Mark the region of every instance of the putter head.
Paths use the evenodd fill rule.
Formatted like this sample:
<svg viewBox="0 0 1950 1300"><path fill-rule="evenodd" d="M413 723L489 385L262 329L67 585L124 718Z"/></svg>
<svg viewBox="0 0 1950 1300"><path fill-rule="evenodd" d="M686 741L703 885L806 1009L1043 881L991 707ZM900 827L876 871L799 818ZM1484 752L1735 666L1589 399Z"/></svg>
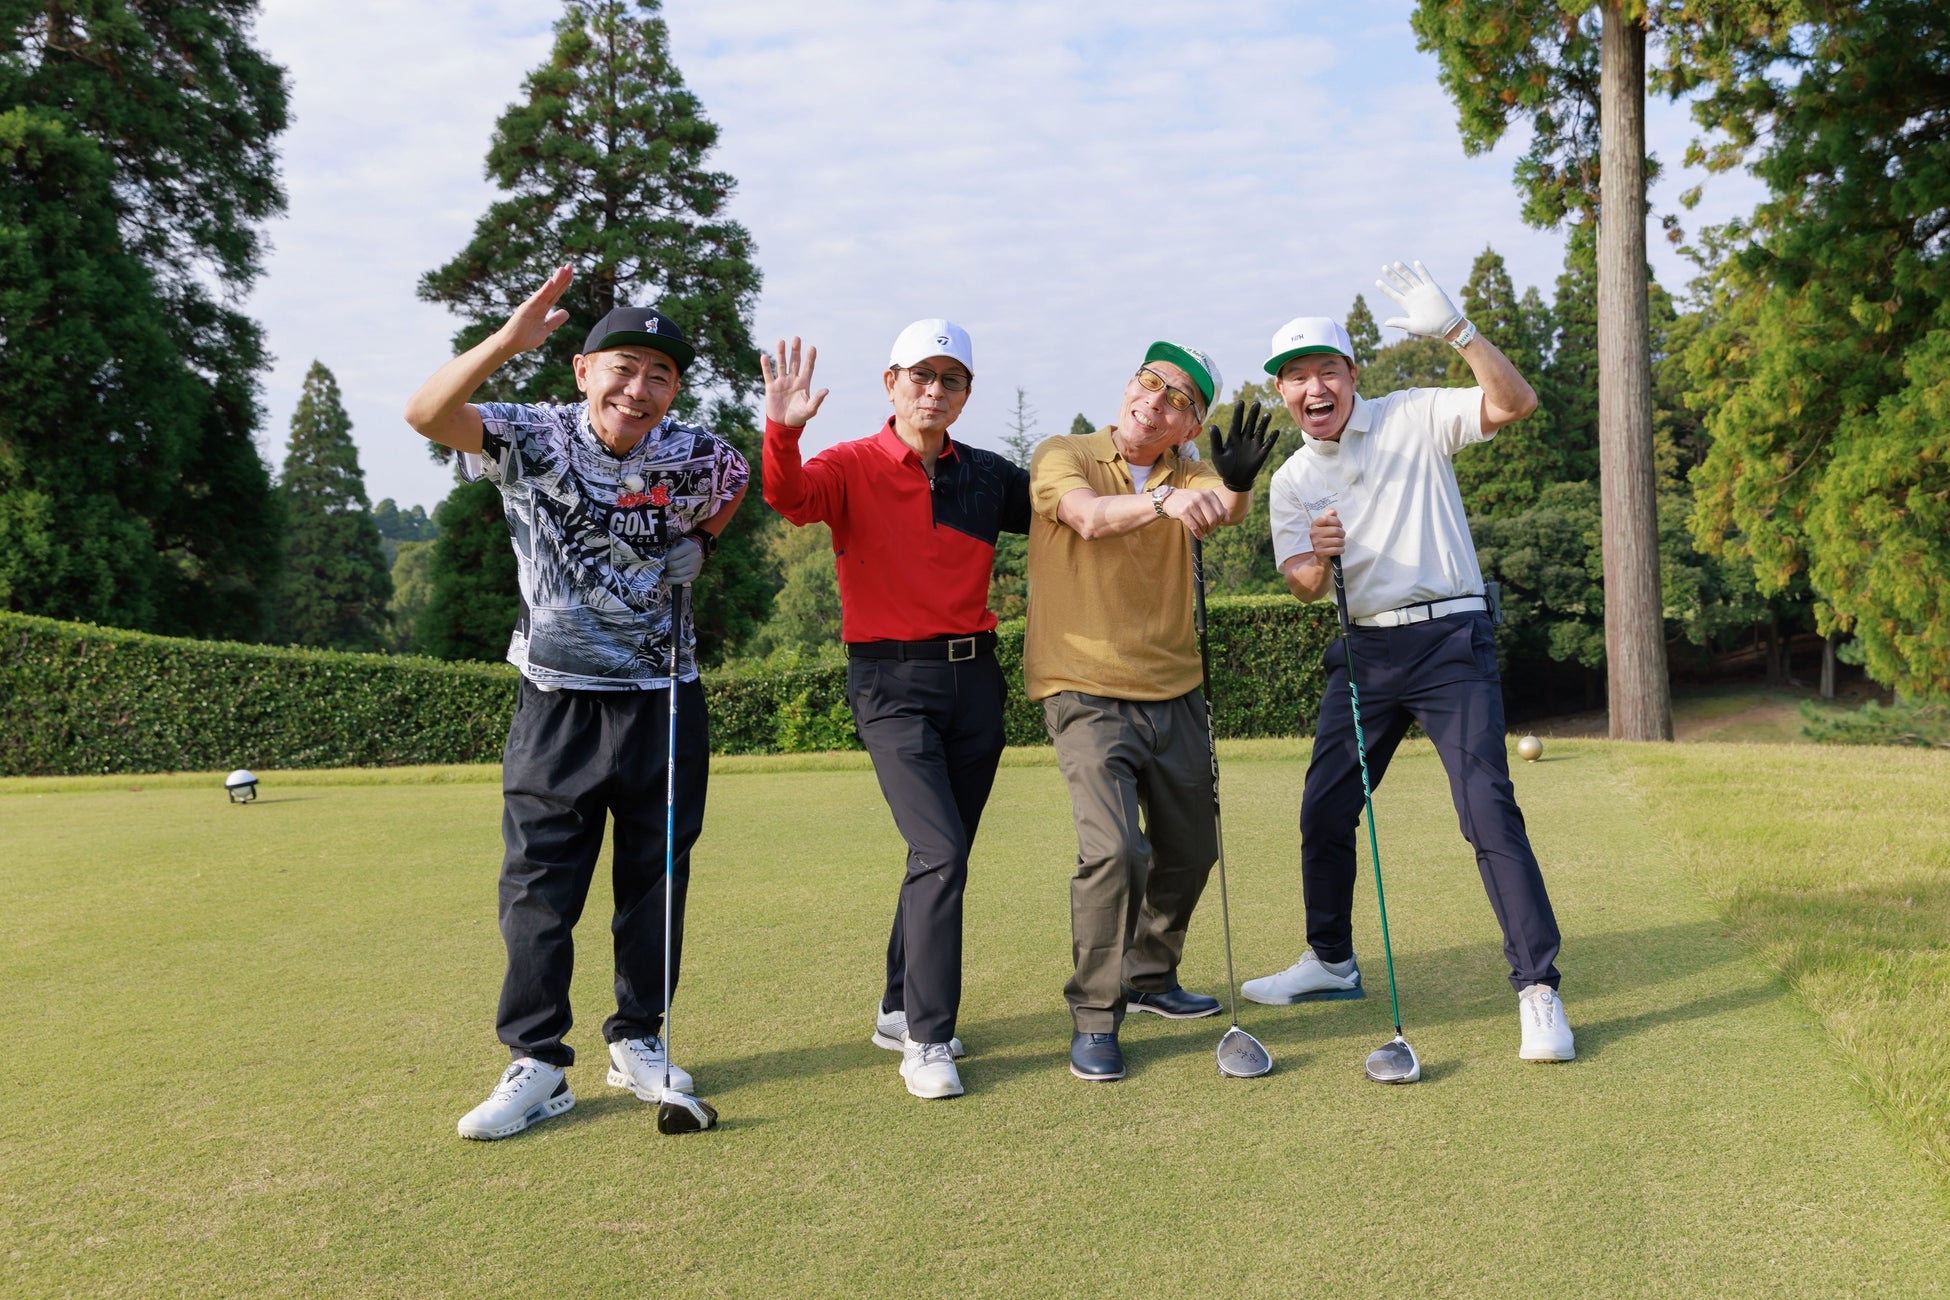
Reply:
<svg viewBox="0 0 1950 1300"><path fill-rule="evenodd" d="M1399 1035L1368 1055L1364 1067L1367 1077L1374 1082L1388 1084L1407 1084L1415 1082L1421 1077L1420 1062L1411 1046Z"/></svg>
<svg viewBox="0 0 1950 1300"><path fill-rule="evenodd" d="M657 1114L657 1128L664 1136L703 1131L712 1128L718 1120L718 1114L712 1106L698 1098L666 1087L663 1091Z"/></svg>
<svg viewBox="0 0 1950 1300"><path fill-rule="evenodd" d="M1255 1078L1269 1074L1273 1064L1269 1051L1254 1037L1235 1025L1223 1035L1216 1049L1217 1068L1222 1075L1235 1078Z"/></svg>

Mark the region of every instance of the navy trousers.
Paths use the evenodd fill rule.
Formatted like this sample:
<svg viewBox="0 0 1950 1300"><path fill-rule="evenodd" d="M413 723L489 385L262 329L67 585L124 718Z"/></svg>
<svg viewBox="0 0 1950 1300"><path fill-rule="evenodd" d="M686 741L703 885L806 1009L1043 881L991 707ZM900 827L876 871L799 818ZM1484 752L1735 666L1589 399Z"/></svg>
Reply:
<svg viewBox="0 0 1950 1300"><path fill-rule="evenodd" d="M504 755L504 861L500 878L500 926L509 958L497 1015L497 1032L514 1057L529 1056L560 1067L574 1063L574 1051L563 1042L572 1022L569 997L574 955L573 931L586 901L609 819L614 819L612 944L614 953L616 1012L602 1026L606 1042L661 1034L664 1001L665 843L669 690L542 692L524 679ZM679 684L669 967L673 994L679 971L691 848L701 830L708 778L708 733L705 698L699 681Z"/></svg>
<svg viewBox="0 0 1950 1300"><path fill-rule="evenodd" d="M1475 850L1479 873L1500 926L1513 989L1539 982L1557 988L1560 933L1508 774L1503 710L1490 615L1476 611L1396 628L1352 628L1351 637L1370 780L1377 788L1411 723L1419 723L1438 751L1448 776L1462 834ZM1352 957L1351 912L1357 870L1356 841L1363 796L1343 643L1336 639L1324 653L1327 681L1301 808L1302 870L1309 944L1324 963Z"/></svg>
<svg viewBox="0 0 1950 1300"><path fill-rule="evenodd" d="M861 738L870 755L879 784L908 850L887 950L884 1009L906 1012L909 1037L917 1042L944 1043L955 1037L962 978L962 918L969 856L1004 746L1005 677L992 653L961 661L855 658L849 662L848 697Z"/></svg>

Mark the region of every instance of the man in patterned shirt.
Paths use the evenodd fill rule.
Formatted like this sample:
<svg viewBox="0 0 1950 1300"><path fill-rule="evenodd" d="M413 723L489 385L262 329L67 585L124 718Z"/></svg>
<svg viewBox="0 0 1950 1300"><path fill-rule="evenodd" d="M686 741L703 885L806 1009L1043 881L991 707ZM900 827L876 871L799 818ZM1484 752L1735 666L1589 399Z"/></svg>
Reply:
<svg viewBox="0 0 1950 1300"><path fill-rule="evenodd" d="M666 760L671 689L679 692L669 976L677 982L690 848L701 829L708 770L706 704L695 663L695 629L674 593L695 578L745 493L750 471L738 452L705 430L667 414L694 351L675 324L654 309L620 307L598 321L573 364L583 401L567 404L470 404L469 397L501 364L539 345L568 319L555 305L572 278L565 265L487 339L435 372L408 403L406 421L425 437L461 453L466 477L485 476L500 488L518 565L522 609L506 657L521 670L520 696L504 754L504 861L500 878L500 924L509 959L497 1013L497 1033L515 1058L488 1098L458 1122L461 1137L503 1138L574 1106L564 1072L575 1056L563 1040L571 1024L572 929L584 906L609 816L617 823L613 868L616 1013L602 1026L610 1055L609 1083L656 1103L668 1064L663 1044ZM690 1092L691 1076L669 1064L670 1087Z"/></svg>

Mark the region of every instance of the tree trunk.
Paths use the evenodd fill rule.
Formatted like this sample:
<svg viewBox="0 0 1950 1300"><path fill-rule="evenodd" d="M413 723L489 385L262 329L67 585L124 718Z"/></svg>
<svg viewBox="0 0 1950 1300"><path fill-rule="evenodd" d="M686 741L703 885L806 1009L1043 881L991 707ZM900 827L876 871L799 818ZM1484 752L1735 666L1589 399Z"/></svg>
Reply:
<svg viewBox="0 0 1950 1300"><path fill-rule="evenodd" d="M1609 727L1613 739L1671 741L1673 734L1660 585L1652 431L1646 219L1644 91L1645 27L1622 16L1618 0L1605 0L1601 58L1601 196L1597 254L1600 459Z"/></svg>
<svg viewBox="0 0 1950 1300"><path fill-rule="evenodd" d="M1840 633L1831 631L1824 638L1822 652L1819 686L1820 699L1831 701L1836 698L1836 648Z"/></svg>

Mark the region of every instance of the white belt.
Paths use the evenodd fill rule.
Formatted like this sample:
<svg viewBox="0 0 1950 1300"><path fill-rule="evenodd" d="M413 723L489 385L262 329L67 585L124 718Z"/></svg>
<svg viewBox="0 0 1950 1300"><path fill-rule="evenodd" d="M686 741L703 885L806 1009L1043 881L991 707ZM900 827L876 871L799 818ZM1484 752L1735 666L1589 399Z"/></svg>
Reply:
<svg viewBox="0 0 1950 1300"><path fill-rule="evenodd" d="M1366 627L1397 627L1431 620L1456 613L1488 610L1487 600L1479 596L1467 596L1458 598L1414 604L1382 612L1374 616L1351 619L1354 624Z"/></svg>

